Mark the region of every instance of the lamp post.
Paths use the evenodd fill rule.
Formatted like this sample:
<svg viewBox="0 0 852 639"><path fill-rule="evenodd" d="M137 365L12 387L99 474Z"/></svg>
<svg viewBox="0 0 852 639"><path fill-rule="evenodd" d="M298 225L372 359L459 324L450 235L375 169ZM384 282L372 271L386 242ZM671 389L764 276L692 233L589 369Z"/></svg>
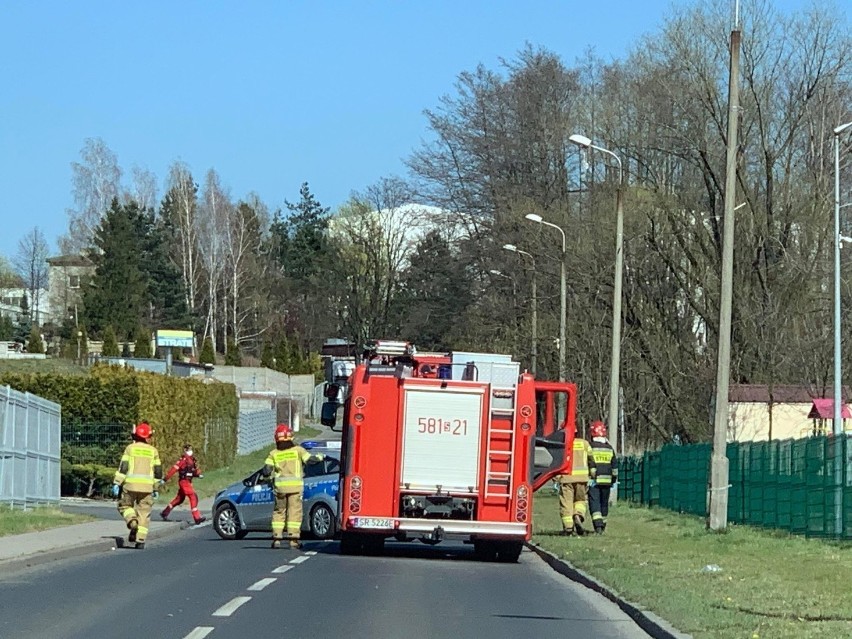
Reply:
<svg viewBox="0 0 852 639"><path fill-rule="evenodd" d="M533 222L545 225L556 229L560 232L562 239L562 252L561 267L560 290L560 325L559 348L559 381L564 382L566 378L566 296L567 285L566 282L566 261L567 257L566 246L566 235L562 228L544 220L540 215L531 213L524 217Z"/></svg>
<svg viewBox="0 0 852 639"><path fill-rule="evenodd" d="M842 416L842 375L841 352L841 303L840 296L841 288L840 265L840 252L843 239L840 230L840 181L839 177L840 167L840 134L852 126L852 121L837 127L833 130L835 151L835 203L834 226L834 365L834 400L833 431L834 435L838 436L843 433Z"/></svg>
<svg viewBox="0 0 852 639"><path fill-rule="evenodd" d="M585 149L594 149L609 155L617 160L619 171L619 182L616 199L616 242L612 321L610 396L609 401L608 434L610 441L615 442L618 451L618 431L620 368L621 331L623 264L623 196L625 175L620 157L610 150L593 144L589 138L578 134L569 136L569 141ZM623 454L624 444L622 440L620 448Z"/></svg>
<svg viewBox="0 0 852 639"><path fill-rule="evenodd" d="M537 292L535 260L531 253L518 249L515 245L509 244L504 244L503 249L510 251L529 258L532 264L531 302L532 306L531 319L531 370L534 377L537 373Z"/></svg>

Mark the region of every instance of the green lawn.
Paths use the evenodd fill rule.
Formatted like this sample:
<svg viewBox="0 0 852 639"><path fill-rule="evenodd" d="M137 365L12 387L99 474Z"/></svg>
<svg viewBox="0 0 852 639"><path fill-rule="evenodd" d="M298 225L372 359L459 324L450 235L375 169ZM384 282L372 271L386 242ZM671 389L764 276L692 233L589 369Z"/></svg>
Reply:
<svg viewBox="0 0 852 639"><path fill-rule="evenodd" d="M643 605L696 639L719 638L767 638L813 639L852 637L852 545L805 539L774 531L733 526L724 535L707 532L702 518L619 503L611 512L605 536L588 535L581 538L559 536L558 499L542 490L534 499L534 542L616 590L628 600ZM719 566L721 571L704 570L705 566Z"/></svg>
<svg viewBox="0 0 852 639"><path fill-rule="evenodd" d="M265 459L272 447L272 441L268 447L244 456L237 456L229 466L210 471L204 471L204 477L193 482L193 486L200 498L212 497L226 486L240 480L262 467ZM176 479L173 477L164 488L157 500L158 503L166 503L176 494L177 486ZM297 441L304 441L317 435L322 431L306 426L302 426L298 434Z"/></svg>
<svg viewBox="0 0 852 639"><path fill-rule="evenodd" d="M40 531L47 529L92 521L97 519L89 516L67 513L63 512L57 508L45 507L31 508L26 510L4 507L0 509L0 537L24 533Z"/></svg>

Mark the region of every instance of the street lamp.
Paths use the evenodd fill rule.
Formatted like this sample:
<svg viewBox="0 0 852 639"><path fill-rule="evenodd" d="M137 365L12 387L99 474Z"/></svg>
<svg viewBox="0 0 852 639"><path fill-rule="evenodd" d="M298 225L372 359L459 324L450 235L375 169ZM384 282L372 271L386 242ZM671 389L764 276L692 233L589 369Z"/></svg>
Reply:
<svg viewBox="0 0 852 639"><path fill-rule="evenodd" d="M566 235L562 228L544 220L540 215L531 213L524 216L528 220L557 229L561 233L562 241L561 276L560 287L560 325L559 348L559 381L564 382L566 378L566 296L566 262L567 258L566 245Z"/></svg>
<svg viewBox="0 0 852 639"><path fill-rule="evenodd" d="M619 183L616 200L616 244L612 323L611 366L608 429L608 434L610 441L614 441L618 451L618 410L620 375L621 319L623 266L623 196L625 176L621 160L614 152L599 146L594 145L589 138L578 134L569 136L569 141L585 149L594 149L610 155L617 161L619 169ZM620 448L624 450L623 440Z"/></svg>
<svg viewBox="0 0 852 639"><path fill-rule="evenodd" d="M537 293L536 278L535 259L531 253L518 249L515 245L509 244L504 244L503 249L528 257L532 263L532 275L531 298L532 309L531 326L531 370L534 377L537 372Z"/></svg>
<svg viewBox="0 0 852 639"><path fill-rule="evenodd" d="M852 126L852 121L837 127L833 130L835 147L835 204L834 227L834 333L834 400L833 431L834 435L838 436L843 433L842 418L842 408L841 377L842 373L841 356L841 307L840 294L841 288L840 265L840 252L843 239L840 232L840 182L839 178L840 166L840 134Z"/></svg>

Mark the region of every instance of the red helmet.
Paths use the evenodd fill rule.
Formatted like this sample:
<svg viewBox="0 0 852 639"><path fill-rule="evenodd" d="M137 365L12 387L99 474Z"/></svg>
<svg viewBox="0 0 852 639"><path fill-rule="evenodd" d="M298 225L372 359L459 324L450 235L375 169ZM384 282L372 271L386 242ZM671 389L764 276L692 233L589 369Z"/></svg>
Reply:
<svg viewBox="0 0 852 639"><path fill-rule="evenodd" d="M278 425L275 431L274 435L274 439L276 442L283 441L288 441L293 439L293 432L289 425L283 423Z"/></svg>
<svg viewBox="0 0 852 639"><path fill-rule="evenodd" d="M599 420L591 422L590 431L592 437L607 437L607 428L604 422Z"/></svg>
<svg viewBox="0 0 852 639"><path fill-rule="evenodd" d="M134 428L133 434L140 438L145 439L149 439L153 433L153 430L149 424L143 421Z"/></svg>

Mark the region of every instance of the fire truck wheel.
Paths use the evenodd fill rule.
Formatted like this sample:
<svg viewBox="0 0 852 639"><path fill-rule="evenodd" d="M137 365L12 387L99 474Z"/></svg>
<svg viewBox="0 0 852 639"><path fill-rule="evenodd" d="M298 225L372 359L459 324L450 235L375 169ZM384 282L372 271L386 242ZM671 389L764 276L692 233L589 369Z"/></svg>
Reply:
<svg viewBox="0 0 852 639"><path fill-rule="evenodd" d="M474 540L474 552L481 561L496 561L498 552L498 543L492 540Z"/></svg>
<svg viewBox="0 0 852 639"><path fill-rule="evenodd" d="M319 539L329 539L333 537L335 533L335 515L327 505L320 503L315 506L312 510L309 519L309 525L312 535Z"/></svg>
<svg viewBox="0 0 852 639"><path fill-rule="evenodd" d="M363 546L362 539L357 533L343 532L340 538L340 552L344 555L356 555L361 554Z"/></svg>
<svg viewBox="0 0 852 639"><path fill-rule="evenodd" d="M517 563L523 548L523 542L505 541L499 545L497 552L497 560L502 563Z"/></svg>

